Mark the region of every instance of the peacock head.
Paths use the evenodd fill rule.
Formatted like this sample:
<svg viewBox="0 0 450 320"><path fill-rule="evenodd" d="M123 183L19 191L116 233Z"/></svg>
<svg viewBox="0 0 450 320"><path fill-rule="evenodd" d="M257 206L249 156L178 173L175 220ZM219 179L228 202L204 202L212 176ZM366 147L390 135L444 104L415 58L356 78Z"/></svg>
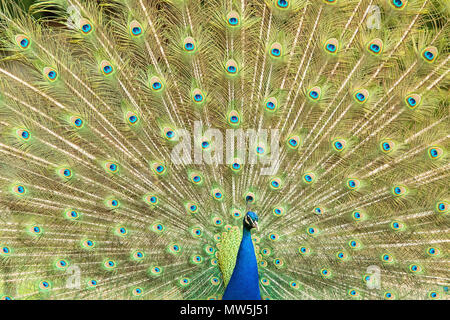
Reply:
<svg viewBox="0 0 450 320"><path fill-rule="evenodd" d="M251 228L256 228L258 231L258 217L256 213L251 211L248 211L245 216L243 222L244 228L246 228L249 230L253 229Z"/></svg>

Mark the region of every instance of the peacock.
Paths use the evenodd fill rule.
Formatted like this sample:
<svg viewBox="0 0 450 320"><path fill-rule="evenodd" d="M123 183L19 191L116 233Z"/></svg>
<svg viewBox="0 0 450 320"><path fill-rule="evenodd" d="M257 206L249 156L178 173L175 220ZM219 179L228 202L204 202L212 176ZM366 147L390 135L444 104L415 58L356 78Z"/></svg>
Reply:
<svg viewBox="0 0 450 320"><path fill-rule="evenodd" d="M83 300L114 299L221 300L416 299L447 300L450 279L449 176L449 2L437 0L51 0L27 1L0 0L0 297L5 300Z"/></svg>

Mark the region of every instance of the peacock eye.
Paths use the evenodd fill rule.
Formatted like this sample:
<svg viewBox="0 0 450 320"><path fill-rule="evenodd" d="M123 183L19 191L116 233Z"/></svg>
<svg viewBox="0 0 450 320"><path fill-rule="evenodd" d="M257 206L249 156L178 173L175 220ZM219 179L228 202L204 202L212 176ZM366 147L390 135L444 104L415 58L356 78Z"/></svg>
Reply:
<svg viewBox="0 0 450 320"><path fill-rule="evenodd" d="M24 35L17 35L15 38L15 40L18 46L22 49L27 49L30 45L30 39Z"/></svg>
<svg viewBox="0 0 450 320"><path fill-rule="evenodd" d="M380 55L383 49L383 42L381 39L377 38L369 42L368 46L367 44L367 49L372 55L376 56Z"/></svg>
<svg viewBox="0 0 450 320"><path fill-rule="evenodd" d="M391 0L390 2L392 6L396 9L403 9L406 5L408 1L406 0Z"/></svg>
<svg viewBox="0 0 450 320"><path fill-rule="evenodd" d="M338 43L339 43L337 39L333 38L328 40L325 42L324 48L326 52L333 55L337 53L338 47Z"/></svg>
<svg viewBox="0 0 450 320"><path fill-rule="evenodd" d="M188 52L193 52L195 49L195 41L192 37L188 37L184 39L184 50Z"/></svg>
<svg viewBox="0 0 450 320"><path fill-rule="evenodd" d="M278 0L277 2L277 6L282 9L284 9L288 8L289 4L289 1L287 0Z"/></svg>

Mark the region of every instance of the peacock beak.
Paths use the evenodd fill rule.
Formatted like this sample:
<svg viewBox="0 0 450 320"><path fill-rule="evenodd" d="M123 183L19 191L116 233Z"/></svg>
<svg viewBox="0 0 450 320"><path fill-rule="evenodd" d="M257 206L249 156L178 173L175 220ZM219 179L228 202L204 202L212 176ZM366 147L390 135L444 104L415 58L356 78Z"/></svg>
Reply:
<svg viewBox="0 0 450 320"><path fill-rule="evenodd" d="M254 221L252 226L253 226L254 229L255 227L258 232L259 230L258 223L255 221Z"/></svg>

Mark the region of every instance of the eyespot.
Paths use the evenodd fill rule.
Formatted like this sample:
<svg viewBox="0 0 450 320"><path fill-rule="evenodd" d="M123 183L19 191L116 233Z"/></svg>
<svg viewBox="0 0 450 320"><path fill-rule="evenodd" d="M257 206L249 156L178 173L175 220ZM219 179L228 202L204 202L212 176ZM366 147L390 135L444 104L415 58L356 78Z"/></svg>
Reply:
<svg viewBox="0 0 450 320"><path fill-rule="evenodd" d="M284 215L285 211L283 207L276 207L272 209L273 214L277 217L280 217Z"/></svg>
<svg viewBox="0 0 450 320"><path fill-rule="evenodd" d="M160 78L156 76L152 76L149 81L150 87L152 90L152 91L157 92L161 91L163 88L163 84Z"/></svg>
<svg viewBox="0 0 450 320"><path fill-rule="evenodd" d="M364 104L368 100L369 96L369 91L365 89L360 89L355 92L353 96L356 102L360 104Z"/></svg>
<svg viewBox="0 0 450 320"><path fill-rule="evenodd" d="M137 124L139 121L140 120L138 115L135 112L129 111L125 114L125 118L128 123L128 124L133 125Z"/></svg>
<svg viewBox="0 0 450 320"><path fill-rule="evenodd" d="M225 69L228 75L236 75L238 72L238 66L235 60L230 59L230 60L227 61L225 65Z"/></svg>
<svg viewBox="0 0 450 320"><path fill-rule="evenodd" d="M308 227L306 230L307 234L312 235L310 236L314 236L318 234L319 232L319 230L317 228L313 227Z"/></svg>
<svg viewBox="0 0 450 320"><path fill-rule="evenodd" d="M211 259L210 261L211 265L216 266L218 263L217 259Z"/></svg>
<svg viewBox="0 0 450 320"><path fill-rule="evenodd" d="M356 240L357 239L353 239L348 242L349 247L353 249L357 249L361 248L361 244L360 241Z"/></svg>
<svg viewBox="0 0 450 320"><path fill-rule="evenodd" d="M212 276L214 277L211 277L210 281L212 285L216 286L220 284L220 282L219 278Z"/></svg>
<svg viewBox="0 0 450 320"><path fill-rule="evenodd" d="M440 255L440 250L438 248L434 247L429 247L431 248L428 248L426 252L427 252L427 254L431 256L436 257Z"/></svg>
<svg viewBox="0 0 450 320"><path fill-rule="evenodd" d="M428 297L433 300L436 300L440 298L440 296L438 292L434 291L430 291L428 294Z"/></svg>
<svg viewBox="0 0 450 320"><path fill-rule="evenodd" d="M57 260L55 263L56 268L59 269L64 270L68 268L69 266L69 265L68 261L64 259L59 259L61 260Z"/></svg>
<svg viewBox="0 0 450 320"><path fill-rule="evenodd" d="M331 270L330 270L327 268L322 268L320 271L321 276L325 278L330 278L332 274Z"/></svg>
<svg viewBox="0 0 450 320"><path fill-rule="evenodd" d="M4 295L2 296L0 296L0 300L6 300L4 301L8 300L12 300L14 299L10 296Z"/></svg>
<svg viewBox="0 0 450 320"><path fill-rule="evenodd" d="M269 112L275 112L277 110L278 106L278 102L276 98L274 97L269 97L265 102L265 110Z"/></svg>
<svg viewBox="0 0 450 320"><path fill-rule="evenodd" d="M261 278L261 284L265 286L269 286L270 284L270 280L266 278Z"/></svg>
<svg viewBox="0 0 450 320"><path fill-rule="evenodd" d="M96 242L90 239L84 239L83 241L82 239L81 245L83 249L90 249L94 248L96 243L94 243Z"/></svg>
<svg viewBox="0 0 450 320"><path fill-rule="evenodd" d="M404 225L402 222L398 221L395 221L391 222L390 226L393 230L398 231L403 230L405 226Z"/></svg>
<svg viewBox="0 0 450 320"><path fill-rule="evenodd" d="M113 209L120 207L120 201L116 199L109 199L107 200L106 201L106 206Z"/></svg>
<svg viewBox="0 0 450 320"><path fill-rule="evenodd" d="M277 258L273 260L273 264L278 268L279 268L283 267L285 263L284 264L284 260L280 258Z"/></svg>
<svg viewBox="0 0 450 320"><path fill-rule="evenodd" d="M189 278L181 278L179 281L180 286L185 287L189 285L191 281L190 280Z"/></svg>
<svg viewBox="0 0 450 320"><path fill-rule="evenodd" d="M181 246L179 244L175 243L168 245L168 251L173 254L177 254L181 253Z"/></svg>
<svg viewBox="0 0 450 320"><path fill-rule="evenodd" d="M142 288L138 287L134 288L133 287L132 292L133 296L141 296L143 293L144 292Z"/></svg>
<svg viewBox="0 0 450 320"><path fill-rule="evenodd" d="M142 30L142 26L135 20L133 20L130 24L130 31L131 35L137 37L141 35L142 35L143 31Z"/></svg>
<svg viewBox="0 0 450 320"><path fill-rule="evenodd" d="M246 193L246 194L244 198L247 203L251 203L250 204L255 202L256 200L256 196L253 192L250 192Z"/></svg>
<svg viewBox="0 0 450 320"><path fill-rule="evenodd" d="M286 0L277 0L277 3L276 4L278 8L283 9L287 9L289 7L290 3L290 1Z"/></svg>
<svg viewBox="0 0 450 320"><path fill-rule="evenodd" d="M231 126L236 126L240 124L240 117L237 111L233 110L228 114L228 121Z"/></svg>
<svg viewBox="0 0 450 320"><path fill-rule="evenodd" d="M191 258L191 262L194 264L200 264L204 262L202 261L204 261L202 256L198 255L193 255Z"/></svg>
<svg viewBox="0 0 450 320"><path fill-rule="evenodd" d="M321 207L317 207L313 208L313 213L317 215L322 215L325 211L325 209Z"/></svg>
<svg viewBox="0 0 450 320"><path fill-rule="evenodd" d="M356 179L351 179L353 178L349 179L348 179L346 183L347 187L351 190L357 190L360 186L360 181Z"/></svg>
<svg viewBox="0 0 450 320"><path fill-rule="evenodd" d="M193 99L194 103L199 104L203 103L204 100L204 96L201 90L197 88L192 91L192 101Z"/></svg>
<svg viewBox="0 0 450 320"><path fill-rule="evenodd" d="M337 259L341 261L345 261L348 260L348 255L347 253L343 251L340 251L336 253L336 255Z"/></svg>
<svg viewBox="0 0 450 320"><path fill-rule="evenodd" d="M198 212L198 205L195 203L190 202L186 204L186 208L189 213L194 214Z"/></svg>
<svg viewBox="0 0 450 320"><path fill-rule="evenodd" d="M171 141L176 140L177 137L176 130L170 127L164 127L163 130L163 135L167 140Z"/></svg>
<svg viewBox="0 0 450 320"><path fill-rule="evenodd" d="M388 300L392 300L396 298L395 294L393 292L389 291L385 292L383 295L384 299Z"/></svg>
<svg viewBox="0 0 450 320"><path fill-rule="evenodd" d="M90 20L85 19L81 19L79 22L79 27L82 33L82 34L86 35L90 34L93 30L93 26L92 25L89 21Z"/></svg>
<svg viewBox="0 0 450 320"><path fill-rule="evenodd" d="M337 3L337 0L324 0L325 3L329 4L333 4Z"/></svg>
<svg viewBox="0 0 450 320"><path fill-rule="evenodd" d="M420 105L421 100L421 96L417 94L410 94L405 97L405 102L408 108L409 107L410 109L414 109Z"/></svg>
<svg viewBox="0 0 450 320"><path fill-rule="evenodd" d="M57 170L57 174L61 177L65 179L69 179L73 177L73 173L72 172L69 168L64 167Z"/></svg>
<svg viewBox="0 0 450 320"><path fill-rule="evenodd" d="M7 256L11 255L12 250L11 249L10 247L6 246L1 246L0 249L0 256L6 257Z"/></svg>
<svg viewBox="0 0 450 320"><path fill-rule="evenodd" d="M24 141L29 141L31 137L31 135L29 131L25 129L17 129L16 132L17 137L18 137Z"/></svg>
<svg viewBox="0 0 450 320"><path fill-rule="evenodd" d="M40 281L38 285L40 290L42 291L46 291L50 289L51 289L51 283L49 281L43 280L44 281Z"/></svg>
<svg viewBox="0 0 450 320"><path fill-rule="evenodd" d="M190 176L190 181L195 184L198 185L202 183L203 181L203 179L201 175L197 173L191 173Z"/></svg>
<svg viewBox="0 0 450 320"><path fill-rule="evenodd" d="M30 40L27 36L23 35L17 35L15 38L15 40L18 46L22 49L27 49L30 45L31 41Z"/></svg>
<svg viewBox="0 0 450 320"><path fill-rule="evenodd" d="M267 261L263 260L261 260L259 265L264 268L266 268L268 264Z"/></svg>
<svg viewBox="0 0 450 320"><path fill-rule="evenodd" d="M154 162L151 167L153 172L158 175L162 175L166 172L166 168L164 164L158 162Z"/></svg>
<svg viewBox="0 0 450 320"><path fill-rule="evenodd" d="M158 222L156 222L152 225L151 230L157 233L163 233L165 231L165 227L162 223Z"/></svg>
<svg viewBox="0 0 450 320"><path fill-rule="evenodd" d="M27 192L27 188L26 190L25 186L21 185L16 185L12 187L12 192L16 195L17 195L21 196L26 194Z"/></svg>
<svg viewBox="0 0 450 320"><path fill-rule="evenodd" d="M234 218L241 218L242 216L242 212L238 209L234 209L230 211L232 212L231 213L233 217Z"/></svg>
<svg viewBox="0 0 450 320"><path fill-rule="evenodd" d="M392 189L392 194L395 196L402 196L406 195L407 191L406 187L402 186L398 185L400 186L394 186Z"/></svg>
<svg viewBox="0 0 450 320"><path fill-rule="evenodd" d="M191 37L186 37L183 42L183 49L188 52L194 52L196 48L195 40Z"/></svg>
<svg viewBox="0 0 450 320"><path fill-rule="evenodd" d="M77 129L81 129L84 125L84 122L80 117L76 116L71 116L70 121L71 125Z"/></svg>
<svg viewBox="0 0 450 320"><path fill-rule="evenodd" d="M436 47L431 47L433 46L425 48L422 52L422 56L425 61L429 63L433 63L437 57L438 53L438 51Z"/></svg>
<svg viewBox="0 0 450 320"><path fill-rule="evenodd" d="M314 101L318 101L320 99L321 95L321 88L317 86L315 86L308 91L307 96L310 100Z"/></svg>
<svg viewBox="0 0 450 320"><path fill-rule="evenodd" d="M436 209L438 213L447 213L449 209L449 205L447 201L441 201L436 204Z"/></svg>
<svg viewBox="0 0 450 320"><path fill-rule="evenodd" d="M215 250L212 246L208 245L204 247L205 252L210 255L214 254Z"/></svg>
<svg viewBox="0 0 450 320"><path fill-rule="evenodd" d="M112 74L114 70L114 69L111 63L105 60L103 60L100 65L101 70L104 75L107 76Z"/></svg>
<svg viewBox="0 0 450 320"><path fill-rule="evenodd" d="M435 160L441 158L444 152L442 148L435 146L433 146L428 148L428 154L431 159Z"/></svg>
<svg viewBox="0 0 450 320"><path fill-rule="evenodd" d="M423 271L421 270L423 270L421 266L417 264L411 264L409 267L409 271L413 273L419 273Z"/></svg>
<svg viewBox="0 0 450 320"><path fill-rule="evenodd" d="M226 18L228 25L232 27L236 27L239 26L240 22L238 13L234 11L231 11L227 16Z"/></svg>
<svg viewBox="0 0 450 320"><path fill-rule="evenodd" d="M141 250L135 250L137 251L133 251L131 255L131 259L135 261L142 261L145 257L145 253Z"/></svg>
<svg viewBox="0 0 450 320"><path fill-rule="evenodd" d="M201 143L201 148L204 150L208 150L210 148L211 144L209 141L204 138L203 137L203 141Z"/></svg>
<svg viewBox="0 0 450 320"><path fill-rule="evenodd" d="M306 172L308 173L304 173L302 177L304 183L309 184L310 184L314 182L316 178L316 175L312 172Z"/></svg>
<svg viewBox="0 0 450 320"><path fill-rule="evenodd" d="M356 210L352 212L352 218L356 221L360 221L364 220L365 216L365 214L359 210Z"/></svg>
<svg viewBox="0 0 450 320"><path fill-rule="evenodd" d="M203 236L203 232L201 228L199 227L193 227L191 230L191 235L197 238L201 237Z"/></svg>
<svg viewBox="0 0 450 320"><path fill-rule="evenodd" d="M287 144L289 148L293 149L297 149L299 147L300 143L300 137L298 136L292 136L287 140Z"/></svg>
<svg viewBox="0 0 450 320"><path fill-rule="evenodd" d="M270 48L270 56L274 58L278 58L282 56L282 45L280 43L276 42L275 43L274 42Z"/></svg>
<svg viewBox="0 0 450 320"><path fill-rule="evenodd" d="M311 253L311 249L309 247L305 246L301 246L300 248L299 246L299 250L298 248L300 254L302 255L306 255L305 256L310 254Z"/></svg>
<svg viewBox="0 0 450 320"><path fill-rule="evenodd" d="M235 158L231 164L230 166L231 168L234 172L238 172L242 169L241 160L239 158Z"/></svg>
<svg viewBox="0 0 450 320"><path fill-rule="evenodd" d="M78 220L80 218L80 214L75 210L71 209L69 209L64 212L64 216L69 220Z"/></svg>
<svg viewBox="0 0 450 320"><path fill-rule="evenodd" d="M223 221L222 219L218 217L214 217L213 219L212 217L212 222L214 226L219 227L223 225Z"/></svg>
<svg viewBox="0 0 450 320"><path fill-rule="evenodd" d="M115 230L115 234L119 236L124 236L128 235L128 231L126 227L122 226L117 226Z"/></svg>
<svg viewBox="0 0 450 320"><path fill-rule="evenodd" d="M261 254L266 257L270 256L272 254L272 250L269 248L264 248L261 250Z"/></svg>
<svg viewBox="0 0 450 320"><path fill-rule="evenodd" d="M282 184L281 179L276 177L276 178L271 179L270 182L270 186L273 190L277 190L280 189Z"/></svg>
<svg viewBox="0 0 450 320"><path fill-rule="evenodd" d="M324 48L327 53L334 55L337 53L338 49L339 42L338 41L336 38L332 38L328 40L327 40L324 45Z"/></svg>
<svg viewBox="0 0 450 320"><path fill-rule="evenodd" d="M113 173L117 173L119 169L119 167L117 163L110 161L104 163L104 167L107 172Z"/></svg>
<svg viewBox="0 0 450 320"><path fill-rule="evenodd" d="M394 260L393 256L387 253L386 253L381 256L381 258L382 262L387 263L392 263Z"/></svg>
<svg viewBox="0 0 450 320"><path fill-rule="evenodd" d="M219 200L219 201L223 200L223 194L221 190L217 188L215 188L211 191L211 195L212 195L214 200Z"/></svg>
<svg viewBox="0 0 450 320"><path fill-rule="evenodd" d="M46 78L51 82L53 82L57 79L58 75L57 71L54 69L49 67L45 67L43 70L43 73Z"/></svg>
<svg viewBox="0 0 450 320"><path fill-rule="evenodd" d="M381 39L377 38L369 42L367 46L367 50L372 54L375 55L379 55L382 53L383 49L383 43Z"/></svg>
<svg viewBox="0 0 450 320"><path fill-rule="evenodd" d="M260 143L256 146L255 151L258 156L261 156L265 154L266 152L265 145L262 143Z"/></svg>
<svg viewBox="0 0 450 320"><path fill-rule="evenodd" d="M392 6L394 7L392 8L399 9L403 9L406 5L408 1L406 0L390 0L391 7Z"/></svg>
<svg viewBox="0 0 450 320"><path fill-rule="evenodd" d="M359 291L358 291L355 289L352 289L348 290L348 295L352 297L353 298L358 298L360 295Z"/></svg>
<svg viewBox="0 0 450 320"><path fill-rule="evenodd" d="M395 146L394 142L390 140L382 140L380 143L380 147L381 151L385 153L389 153L392 152Z"/></svg>
<svg viewBox="0 0 450 320"><path fill-rule="evenodd" d="M334 139L332 142L332 146L335 151L340 152L344 150L346 146L347 143L346 142L344 139Z"/></svg>
<svg viewBox="0 0 450 320"><path fill-rule="evenodd" d="M269 239L272 241L278 241L279 239L279 235L277 233L273 232L269 234Z"/></svg>
<svg viewBox="0 0 450 320"><path fill-rule="evenodd" d="M289 284L292 289L299 290L300 288L300 286L298 282L296 281L291 281L290 284Z"/></svg>
<svg viewBox="0 0 450 320"><path fill-rule="evenodd" d="M117 266L115 261L113 260L109 260L109 259L105 261L104 260L103 265L104 269L110 271L115 269L116 267Z"/></svg>

